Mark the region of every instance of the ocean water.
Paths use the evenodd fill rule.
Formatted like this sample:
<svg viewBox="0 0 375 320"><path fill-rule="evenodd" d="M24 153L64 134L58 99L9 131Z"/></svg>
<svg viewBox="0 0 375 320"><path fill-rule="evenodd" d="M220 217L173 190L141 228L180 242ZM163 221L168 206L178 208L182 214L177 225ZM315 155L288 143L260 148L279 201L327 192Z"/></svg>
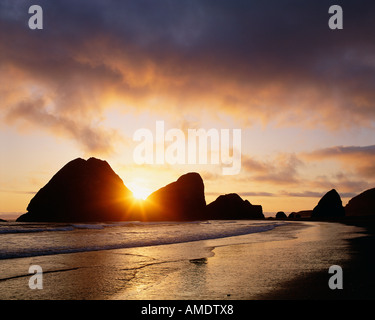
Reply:
<svg viewBox="0 0 375 320"><path fill-rule="evenodd" d="M7 259L82 252L151 246L230 237L268 231L286 223L277 221L262 221L246 220L244 221L204 221L182 222L122 222L89 224L71 223L34 223L0 222L0 259Z"/></svg>
<svg viewBox="0 0 375 320"><path fill-rule="evenodd" d="M331 265L345 265L352 255L347 240L360 235L361 229L337 223L241 220L232 221L159 222L155 223L133 222L87 224L58 223L23 223L9 222L0 224L0 299L64 299L71 300L94 299L158 300L183 299L258 299L282 287L287 281L311 272L322 271L327 272ZM29 285L32 274L28 272L31 265L39 265L43 270L43 290L32 290ZM330 290L324 279L323 288Z"/></svg>

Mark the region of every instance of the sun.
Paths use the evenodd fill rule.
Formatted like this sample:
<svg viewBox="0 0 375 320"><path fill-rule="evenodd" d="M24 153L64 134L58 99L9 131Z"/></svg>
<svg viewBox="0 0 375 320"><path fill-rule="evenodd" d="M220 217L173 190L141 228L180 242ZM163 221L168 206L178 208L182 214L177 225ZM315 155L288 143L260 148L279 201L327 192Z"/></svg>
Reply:
<svg viewBox="0 0 375 320"><path fill-rule="evenodd" d="M135 183L131 183L129 186L129 188L132 192L133 193L133 197L138 200L146 200L146 199L152 192L149 188L139 185Z"/></svg>
<svg viewBox="0 0 375 320"><path fill-rule="evenodd" d="M146 200L150 193L151 192L148 192L144 190L138 189L140 190L137 190L133 191L133 196L135 199L142 200Z"/></svg>

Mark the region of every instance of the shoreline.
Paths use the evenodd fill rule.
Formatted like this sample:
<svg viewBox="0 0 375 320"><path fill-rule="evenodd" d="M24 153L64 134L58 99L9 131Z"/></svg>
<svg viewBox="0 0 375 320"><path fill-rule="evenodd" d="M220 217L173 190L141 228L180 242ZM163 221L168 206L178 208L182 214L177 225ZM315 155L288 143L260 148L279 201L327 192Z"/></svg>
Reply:
<svg viewBox="0 0 375 320"><path fill-rule="evenodd" d="M172 281L164 280L143 299L148 300L232 300L243 301L276 300L327 300L356 299L363 298L372 288L357 288L361 283L356 281L355 286L350 285L348 290L346 284L358 280L352 276L357 274L349 266L353 267L353 257L345 254L331 255L331 251L342 246L346 248L352 253L351 245L341 244L358 238L355 233L362 233L360 229L346 235L353 239L339 238L334 247L326 250L318 247L312 247L310 253L308 249L303 258L305 246L319 242L316 237L320 227L332 232L338 225L325 222L309 221L302 221L301 224L290 224L291 230L299 225L298 236L294 237L280 238L276 235L274 239L264 242L260 241L251 243L242 242L213 246L213 256L207 259L207 265L211 270L205 271L203 276L199 272L199 281L194 284L200 287L203 281L215 295L206 296L204 290L200 291L193 287L194 294L190 295L185 294L176 296L172 293L165 296L157 294L164 285L167 289L178 287L182 293L187 287L170 286ZM330 276L327 271L330 266L337 263L343 267L345 275L345 290L329 290L328 281ZM323 250L324 267L321 261L311 261L311 257L316 257ZM120 294L115 299L134 299L125 294ZM283 233L288 226L286 225L277 230ZM184 270L185 276L189 278L189 270ZM290 265L288 260L291 255L293 261ZM275 266L279 264L282 266L279 271ZM206 261L200 266L205 269ZM279 254L279 259L271 260ZM236 239L245 238L247 236L240 236ZM222 282L222 286L216 284L220 281ZM299 261L300 256L304 263ZM210 287L211 281L215 284ZM307 271L302 270L305 266ZM326 265L327 269L322 270ZM290 270L285 269L290 266Z"/></svg>
<svg viewBox="0 0 375 320"><path fill-rule="evenodd" d="M374 277L371 273L374 267L374 260L371 252L375 242L375 223L370 224L365 221L352 221L348 223L334 223L311 221L290 221L286 220L287 224L265 232L232 237L156 246L43 256L13 260L21 271L31 264L41 264L45 273L45 290L36 291L27 289L28 273L22 277L0 282L2 293L0 299L42 300L47 299L58 300L175 300L311 300L352 299L373 299ZM343 267L343 290L329 290L328 285L328 266L337 264ZM12 262L8 261L9 267L13 267Z"/></svg>
<svg viewBox="0 0 375 320"><path fill-rule="evenodd" d="M284 283L282 288L259 297L260 300L371 300L375 299L375 258L374 254L375 242L375 217L348 217L345 219L340 219L326 222L340 223L344 225L359 227L364 229L363 235L347 240L351 251L350 259L344 263L342 267L343 273L343 290L327 290L327 285L331 275L326 272L315 272L292 279ZM305 291L301 284L310 289Z"/></svg>

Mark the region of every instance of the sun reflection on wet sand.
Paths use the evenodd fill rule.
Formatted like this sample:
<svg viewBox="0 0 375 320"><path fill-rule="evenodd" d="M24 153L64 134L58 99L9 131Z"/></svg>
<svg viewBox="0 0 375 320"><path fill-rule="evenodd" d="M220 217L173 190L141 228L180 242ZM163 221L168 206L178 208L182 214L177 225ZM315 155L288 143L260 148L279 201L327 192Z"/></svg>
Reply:
<svg viewBox="0 0 375 320"><path fill-rule="evenodd" d="M346 239L357 236L362 229L335 223L308 222L310 223L291 223L275 228L274 230L234 237L174 244L88 252L3 260L1 268L3 277L10 277L14 274L24 274L24 276L0 282L0 290L7 295L4 299L129 299L163 300L168 299L255 299L281 287L284 282L315 271L326 270L333 264L341 265L351 257ZM43 265L44 277L44 290L25 290L30 275L26 271L31 264Z"/></svg>
<svg viewBox="0 0 375 320"><path fill-rule="evenodd" d="M190 259L184 259L156 264L143 268L139 272L135 278L130 281L134 284L111 298L118 299L256 299L257 296L279 288L283 282L302 274L329 268L331 265L344 263L349 257L348 247L342 236L349 238L353 231L357 232L358 228L329 223L308 223L296 233L296 225L284 226L272 231L272 237L265 241L264 234L254 234L230 238L204 241L190 244L189 249L193 253L196 246L205 246L213 249L213 255L204 259L199 263ZM169 246L159 247L159 258L168 254ZM182 250L178 252L183 256L187 255L185 245L176 245L175 249Z"/></svg>

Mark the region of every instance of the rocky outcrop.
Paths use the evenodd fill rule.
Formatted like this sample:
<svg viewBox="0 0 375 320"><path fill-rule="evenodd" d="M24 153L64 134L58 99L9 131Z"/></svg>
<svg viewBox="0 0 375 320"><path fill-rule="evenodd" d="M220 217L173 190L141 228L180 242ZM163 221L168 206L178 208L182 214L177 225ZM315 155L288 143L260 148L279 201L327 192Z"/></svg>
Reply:
<svg viewBox="0 0 375 320"><path fill-rule="evenodd" d="M183 175L175 181L161 188L150 195L144 202L136 201L131 192L106 161L93 158L86 160L79 158L71 161L58 171L45 186L41 188L31 200L27 208L27 212L19 217L16 221L23 222L87 222L110 221L178 221L220 219L264 219L261 205L253 205L236 194L229 194L220 196L213 202L206 206L203 180L198 173L193 172Z"/></svg>
<svg viewBox="0 0 375 320"><path fill-rule="evenodd" d="M292 212L288 215L288 219L300 219L301 217L302 216L298 213L296 212Z"/></svg>
<svg viewBox="0 0 375 320"><path fill-rule="evenodd" d="M287 217L288 216L284 213L286 212L280 211L278 213L277 211L275 218L278 219L286 219Z"/></svg>
<svg viewBox="0 0 375 320"><path fill-rule="evenodd" d="M55 222L90 221L116 221L125 219L125 214L130 205L132 194L130 190L126 187L120 177L115 173L107 162L94 158L86 160L78 158L68 163L54 175L50 181L42 188L37 193L31 200L27 208L27 213L19 217L16 221L51 221Z"/></svg>
<svg viewBox="0 0 375 320"><path fill-rule="evenodd" d="M206 214L206 219L220 219L224 220L237 219L264 219L263 211L262 210L262 206L258 205L253 205L247 200L243 200L238 194L233 193L219 196L216 200L207 205Z"/></svg>
<svg viewBox="0 0 375 320"><path fill-rule="evenodd" d="M288 217L288 219L306 219L311 218L312 212L314 211L310 210L304 210L296 212L291 212Z"/></svg>
<svg viewBox="0 0 375 320"><path fill-rule="evenodd" d="M203 181L201 177L198 173L192 172L181 176L178 180L165 186L151 194L146 200L145 206L146 208L146 215L149 220L161 220L165 221L182 220L200 220L204 219L204 213L206 206Z"/></svg>
<svg viewBox="0 0 375 320"><path fill-rule="evenodd" d="M375 216L375 188L374 188L367 190L360 194L352 198L345 207L345 211L347 216Z"/></svg>
<svg viewBox="0 0 375 320"><path fill-rule="evenodd" d="M312 216L313 219L338 218L345 216L345 211L342 205L342 201L340 196L335 189L332 189L323 196L320 200L315 208L313 209Z"/></svg>

